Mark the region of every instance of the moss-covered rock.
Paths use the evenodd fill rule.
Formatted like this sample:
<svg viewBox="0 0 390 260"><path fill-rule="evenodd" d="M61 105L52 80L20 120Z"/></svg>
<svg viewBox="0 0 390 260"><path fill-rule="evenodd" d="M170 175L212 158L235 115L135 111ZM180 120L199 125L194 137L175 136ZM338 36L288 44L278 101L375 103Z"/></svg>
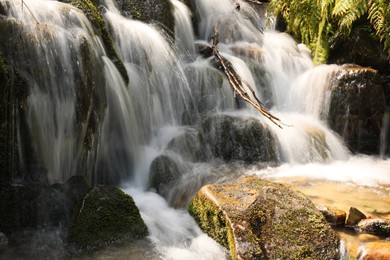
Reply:
<svg viewBox="0 0 390 260"><path fill-rule="evenodd" d="M129 78L125 67L122 60L119 57L114 47L114 44L112 39L107 28L104 20L97 8L98 3L96 1L95 3L89 0L72 0L71 4L83 11L83 12L94 27L96 31L101 37L102 41L108 57L110 58L117 68L127 85L128 81L129 83Z"/></svg>
<svg viewBox="0 0 390 260"><path fill-rule="evenodd" d="M156 23L160 25L172 35L174 31L174 24L173 7L169 0L116 0L118 6L123 15L131 17L133 19L142 21L148 23Z"/></svg>
<svg viewBox="0 0 390 260"><path fill-rule="evenodd" d="M97 185L91 191L87 193L74 214L71 226L68 233L68 242L77 250L90 250L128 238L144 238L148 233L147 228L140 215L139 211L132 198L124 193L119 188L101 185Z"/></svg>
<svg viewBox="0 0 390 260"><path fill-rule="evenodd" d="M326 222L323 216L306 196L284 185L253 177L248 177L221 184L203 186L190 203L188 209L203 231L225 247L229 249L233 259L339 259L339 238Z"/></svg>
<svg viewBox="0 0 390 260"><path fill-rule="evenodd" d="M242 160L249 163L260 162L277 161L278 159L277 147L275 138L269 128L256 119L250 118L245 119L227 115L213 115L205 118L202 123L203 134L205 139L205 143L209 146L214 156L222 158L226 161Z"/></svg>
<svg viewBox="0 0 390 260"><path fill-rule="evenodd" d="M382 121L385 109L385 104L383 88L380 76L377 71L369 68L351 67L344 67L334 79L332 83L332 89L330 103L328 122L331 128L343 137L349 149L354 152L370 154L379 154L380 137Z"/></svg>

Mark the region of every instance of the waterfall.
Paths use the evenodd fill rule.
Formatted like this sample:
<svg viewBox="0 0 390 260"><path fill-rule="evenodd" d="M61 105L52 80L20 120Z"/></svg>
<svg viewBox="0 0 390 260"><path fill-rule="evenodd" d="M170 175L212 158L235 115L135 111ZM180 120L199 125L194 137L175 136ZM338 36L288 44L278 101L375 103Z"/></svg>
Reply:
<svg viewBox="0 0 390 260"><path fill-rule="evenodd" d="M91 183L119 184L125 192L132 195L150 231L149 241L160 257L167 259L222 259L226 257L226 250L202 233L182 206L204 183L221 182L239 176L252 174L275 180L299 177L310 180L324 180L373 187L389 184L389 160L351 155L339 136L329 129L326 120L330 108L331 80L342 68L336 65L313 66L308 48L295 42L290 35L266 29L263 14L246 1L220 0L194 0L194 14L180 0L171 0L175 19L175 30L172 35L164 33L159 27L123 16L113 0L102 0L100 8L112 38L115 49L129 76L129 83L125 82L114 63L106 54L101 40L84 14L73 6L55 1L26 0L22 1L0 0L0 3L7 3L8 19L20 26L21 42L26 49L19 49L8 60L21 70L30 88L26 118L33 154L23 158L27 173L37 168L46 173L50 183L63 182L73 175L86 175ZM173 139L187 133L202 139L202 121L210 115L227 116L259 122L275 139L277 157L274 162L263 162L249 166L227 162L213 156L204 142L199 144L205 150L201 161L192 161L183 154L169 147ZM284 123L282 130L249 105L236 99L227 79L217 67L213 58L200 55L198 48L211 46L216 27L219 33L219 51L232 65L241 78L251 86L266 108ZM149 189L149 172L152 161L160 155L169 155L184 170L166 198ZM381 155L388 153L390 119L388 110L383 120ZM191 15L198 15L197 29L192 26Z"/></svg>
<svg viewBox="0 0 390 260"><path fill-rule="evenodd" d="M50 182L63 181L77 173L82 151L82 145L87 131L86 124L76 124L76 121L87 122L89 115L84 115L77 106L77 100L82 98L80 91L76 87L83 88L88 71L84 69L94 63L97 68L101 65L100 57L104 55L104 51L89 22L81 11L71 6L54 1L26 1L6 1L9 8L9 17L22 27L20 40L25 49L20 49L15 53L13 63L21 69L28 81L30 87L29 91L27 121L32 142L33 149L35 153L33 161L25 162L27 168L31 171L35 168L44 166ZM102 80L96 76L94 80L98 81Z"/></svg>

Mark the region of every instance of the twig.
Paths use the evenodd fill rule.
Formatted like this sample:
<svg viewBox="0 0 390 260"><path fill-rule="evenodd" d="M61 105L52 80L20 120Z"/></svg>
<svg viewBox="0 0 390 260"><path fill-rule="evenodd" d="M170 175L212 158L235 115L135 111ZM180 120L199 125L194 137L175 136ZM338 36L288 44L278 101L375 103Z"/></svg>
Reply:
<svg viewBox="0 0 390 260"><path fill-rule="evenodd" d="M29 7L28 6L24 1L25 0L21 0L22 4L22 10L24 5L25 6L26 6L27 9L30 13L33 18L37 24L39 24L38 20L36 18Z"/></svg>
<svg viewBox="0 0 390 260"><path fill-rule="evenodd" d="M226 64L227 60L220 54L217 46L219 41L218 40L218 29L219 21L215 25L214 29L213 44L212 49L215 57L219 62L222 67L224 73L227 77L230 85L233 89L234 95L238 94L241 98L250 104L258 110L261 114L267 118L273 123L279 127L283 129L283 126L289 126L282 122L279 118L273 115L264 108L262 103L257 97L254 90L247 81L243 80L240 76L235 70L230 63L230 67ZM245 82L244 83L252 93L253 97L255 98L256 102L252 100L246 91L243 87L241 81Z"/></svg>

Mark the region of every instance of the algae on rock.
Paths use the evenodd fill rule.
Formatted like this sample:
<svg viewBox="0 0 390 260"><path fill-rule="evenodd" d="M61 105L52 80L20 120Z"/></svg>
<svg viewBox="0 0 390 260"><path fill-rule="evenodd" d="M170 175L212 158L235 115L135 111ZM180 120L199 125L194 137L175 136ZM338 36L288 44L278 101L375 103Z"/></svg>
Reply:
<svg viewBox="0 0 390 260"><path fill-rule="evenodd" d="M123 192L119 189L114 187L102 185L96 185L90 192L86 194L83 200L74 214L72 223L68 235L68 242L77 250L90 250L128 238L144 238L148 233L147 227L141 217L139 211L131 197Z"/></svg>
<svg viewBox="0 0 390 260"><path fill-rule="evenodd" d="M247 177L222 184L206 185L198 192L190 203L188 209L199 225L201 229L218 242L229 249L232 259L337 259L339 255L339 238L326 221L323 216L306 196L282 184L272 182L254 177Z"/></svg>

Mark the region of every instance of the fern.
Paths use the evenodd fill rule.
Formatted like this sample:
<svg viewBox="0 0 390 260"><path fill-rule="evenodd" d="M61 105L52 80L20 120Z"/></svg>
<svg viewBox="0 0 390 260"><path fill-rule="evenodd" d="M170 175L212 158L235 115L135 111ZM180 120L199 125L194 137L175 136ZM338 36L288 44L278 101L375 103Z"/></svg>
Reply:
<svg viewBox="0 0 390 260"><path fill-rule="evenodd" d="M390 59L390 0L293 0L272 0L270 6L275 12L283 15L288 25L287 30L293 34L296 38L306 44L314 52L314 63L321 63L326 62L329 45L329 39L336 35L349 35L354 23L359 19L366 17L374 29L377 36L384 45L384 50L387 51Z"/></svg>

